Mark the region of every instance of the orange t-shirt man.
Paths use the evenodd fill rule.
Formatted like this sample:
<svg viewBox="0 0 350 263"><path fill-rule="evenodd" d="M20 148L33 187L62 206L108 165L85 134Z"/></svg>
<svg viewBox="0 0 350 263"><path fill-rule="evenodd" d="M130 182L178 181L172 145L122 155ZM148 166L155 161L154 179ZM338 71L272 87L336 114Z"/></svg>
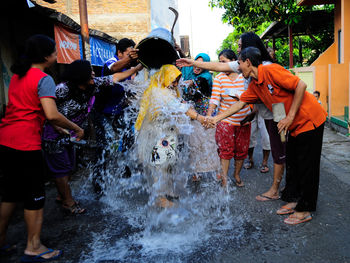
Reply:
<svg viewBox="0 0 350 263"><path fill-rule="evenodd" d="M261 101L272 111L272 103L284 103L286 114L287 116L293 101L294 93L300 79L278 64L270 64L268 65L258 65L258 80L253 78L246 92L241 95L240 100L243 102L251 104ZM288 129L294 137L304 132L312 130L323 124L326 120L327 113L326 112L311 93L305 92L302 102L299 108L292 123Z"/></svg>

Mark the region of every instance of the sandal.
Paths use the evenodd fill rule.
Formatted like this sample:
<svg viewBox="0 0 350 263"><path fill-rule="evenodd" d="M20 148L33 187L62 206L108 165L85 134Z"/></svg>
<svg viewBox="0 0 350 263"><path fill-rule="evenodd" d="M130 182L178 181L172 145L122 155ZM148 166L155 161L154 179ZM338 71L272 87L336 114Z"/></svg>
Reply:
<svg viewBox="0 0 350 263"><path fill-rule="evenodd" d="M62 207L64 209L69 212L73 215L79 214L83 214L86 210L85 208L81 208L78 202L75 202L72 206L68 206L63 204Z"/></svg>
<svg viewBox="0 0 350 263"><path fill-rule="evenodd" d="M283 215L292 214L296 211L294 209L289 207L285 205L283 206L279 209L278 209L276 213L279 215Z"/></svg>
<svg viewBox="0 0 350 263"><path fill-rule="evenodd" d="M262 165L260 169L261 174L262 173L266 173L269 172L269 167L266 165Z"/></svg>
<svg viewBox="0 0 350 263"><path fill-rule="evenodd" d="M246 169L250 169L254 167L254 162L250 160L248 161L244 164L244 168Z"/></svg>
<svg viewBox="0 0 350 263"><path fill-rule="evenodd" d="M244 187L244 183L240 180L239 181L237 180L236 179L235 184L236 186L242 188L240 187Z"/></svg>

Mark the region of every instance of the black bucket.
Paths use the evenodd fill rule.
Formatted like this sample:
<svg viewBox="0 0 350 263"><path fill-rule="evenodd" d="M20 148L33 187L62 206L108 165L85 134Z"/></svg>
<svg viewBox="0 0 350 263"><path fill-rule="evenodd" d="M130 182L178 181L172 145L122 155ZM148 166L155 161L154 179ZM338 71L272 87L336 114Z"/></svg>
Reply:
<svg viewBox="0 0 350 263"><path fill-rule="evenodd" d="M159 28L152 30L148 37L144 39L138 44L136 48L139 49L138 56L139 54L139 61L148 69L159 69L162 65L169 64L174 64L179 57L177 52L174 47L174 42L172 34L167 29L163 28Z"/></svg>

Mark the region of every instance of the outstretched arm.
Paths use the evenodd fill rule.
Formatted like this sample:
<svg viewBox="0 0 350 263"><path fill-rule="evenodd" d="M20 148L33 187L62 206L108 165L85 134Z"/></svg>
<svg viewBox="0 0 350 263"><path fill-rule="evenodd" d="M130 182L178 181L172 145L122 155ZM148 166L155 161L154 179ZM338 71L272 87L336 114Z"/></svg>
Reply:
<svg viewBox="0 0 350 263"><path fill-rule="evenodd" d="M242 101L238 101L225 111L215 116L216 117L209 118L209 121L213 124L215 124L228 117L234 114L243 108L247 103Z"/></svg>
<svg viewBox="0 0 350 263"><path fill-rule="evenodd" d="M179 67L193 66L207 70L215 71L220 72L233 72L233 71L229 65L229 63L213 62L207 62L195 61L191 59L183 58L181 58L176 61L176 65Z"/></svg>
<svg viewBox="0 0 350 263"><path fill-rule="evenodd" d="M121 81L129 77L134 74L143 69L143 66L140 64L137 65L137 66L123 72L114 73L113 76L113 82L116 83Z"/></svg>

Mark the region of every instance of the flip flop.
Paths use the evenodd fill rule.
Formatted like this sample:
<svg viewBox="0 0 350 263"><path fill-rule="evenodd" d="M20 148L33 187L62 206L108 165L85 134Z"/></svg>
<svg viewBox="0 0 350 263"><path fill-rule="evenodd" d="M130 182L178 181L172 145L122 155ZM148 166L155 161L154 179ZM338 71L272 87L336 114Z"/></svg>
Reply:
<svg viewBox="0 0 350 263"><path fill-rule="evenodd" d="M236 186L242 188L240 187L244 187L245 186L243 182L241 180L239 181L236 180L235 183Z"/></svg>
<svg viewBox="0 0 350 263"><path fill-rule="evenodd" d="M259 195L257 195L256 198L257 201L262 201L260 202L268 201L272 201L277 200L281 197L277 196L279 197L271 197L261 194Z"/></svg>
<svg viewBox="0 0 350 263"><path fill-rule="evenodd" d="M283 206L279 209L278 209L276 213L279 215L283 215L292 214L296 211L295 210L286 206Z"/></svg>
<svg viewBox="0 0 350 263"><path fill-rule="evenodd" d="M284 221L285 224L292 225L296 225L302 223L307 222L311 220L312 220L312 216L310 215L306 216L305 217L300 219L295 217L287 217Z"/></svg>
<svg viewBox="0 0 350 263"><path fill-rule="evenodd" d="M21 258L21 262L28 262L26 263L35 262L47 262L52 261L57 259L62 255L62 251L60 250L59 249L59 254L50 258L43 258L42 256L53 252L56 251L50 248L47 251L40 254L33 256L35 255L30 255L24 254Z"/></svg>
<svg viewBox="0 0 350 263"><path fill-rule="evenodd" d="M0 248L0 255L4 256L8 256L15 253L17 249L17 247L18 246L14 245L7 244L1 247Z"/></svg>
<svg viewBox="0 0 350 263"><path fill-rule="evenodd" d="M244 168L246 169L250 169L254 167L254 162L249 160L250 161L248 161L244 164Z"/></svg>
<svg viewBox="0 0 350 263"><path fill-rule="evenodd" d="M266 165L262 165L260 169L261 174L262 173L266 173L269 172L269 167Z"/></svg>

